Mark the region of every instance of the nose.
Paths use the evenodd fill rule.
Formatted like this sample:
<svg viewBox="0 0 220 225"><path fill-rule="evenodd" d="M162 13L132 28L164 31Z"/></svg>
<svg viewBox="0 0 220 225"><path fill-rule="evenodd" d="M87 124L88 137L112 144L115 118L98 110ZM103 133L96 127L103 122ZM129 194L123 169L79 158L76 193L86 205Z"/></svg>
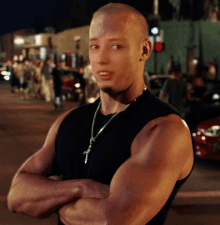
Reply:
<svg viewBox="0 0 220 225"><path fill-rule="evenodd" d="M106 49L104 48L99 48L96 55L96 62L99 64L108 64L109 60L108 53Z"/></svg>

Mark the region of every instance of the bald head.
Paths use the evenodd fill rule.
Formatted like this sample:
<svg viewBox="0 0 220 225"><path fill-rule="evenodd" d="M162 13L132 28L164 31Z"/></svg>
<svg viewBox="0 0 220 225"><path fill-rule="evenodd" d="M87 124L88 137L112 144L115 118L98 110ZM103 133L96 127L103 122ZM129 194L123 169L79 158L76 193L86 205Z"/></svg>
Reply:
<svg viewBox="0 0 220 225"><path fill-rule="evenodd" d="M130 25L136 38L137 38L138 43L148 38L148 27L147 22L145 18L139 11L132 7L128 5L121 3L111 3L102 7L97 11L95 13L92 19L91 24L92 24L95 19L101 17L101 16L114 18L118 16L124 19L120 20L125 25ZM110 20L104 25L110 27L112 25L111 24Z"/></svg>

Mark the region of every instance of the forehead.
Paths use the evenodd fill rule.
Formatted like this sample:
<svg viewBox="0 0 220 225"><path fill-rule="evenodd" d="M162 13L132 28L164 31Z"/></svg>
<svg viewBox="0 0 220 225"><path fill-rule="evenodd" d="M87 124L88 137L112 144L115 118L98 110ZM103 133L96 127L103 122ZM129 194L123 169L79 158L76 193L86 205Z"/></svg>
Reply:
<svg viewBox="0 0 220 225"><path fill-rule="evenodd" d="M129 18L127 14L123 13L119 14L107 15L109 14L98 14L92 21L90 27L90 31L89 33L90 39L96 38L97 39L106 34L114 36L115 35L120 37L121 38L125 38L129 37L132 29L132 22Z"/></svg>

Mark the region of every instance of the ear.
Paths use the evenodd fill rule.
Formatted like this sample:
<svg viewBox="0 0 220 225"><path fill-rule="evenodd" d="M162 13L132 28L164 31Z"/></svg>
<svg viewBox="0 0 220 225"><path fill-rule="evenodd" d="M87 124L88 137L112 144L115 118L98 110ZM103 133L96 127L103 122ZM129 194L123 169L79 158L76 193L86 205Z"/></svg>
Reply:
<svg viewBox="0 0 220 225"><path fill-rule="evenodd" d="M150 39L145 39L142 43L142 51L140 61L145 61L150 57L152 50L152 41L151 43Z"/></svg>

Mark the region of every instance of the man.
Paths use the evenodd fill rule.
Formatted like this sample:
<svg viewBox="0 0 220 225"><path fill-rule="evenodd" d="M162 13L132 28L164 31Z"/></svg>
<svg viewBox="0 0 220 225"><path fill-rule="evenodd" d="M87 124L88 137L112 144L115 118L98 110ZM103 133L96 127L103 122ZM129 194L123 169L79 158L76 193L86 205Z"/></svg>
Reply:
<svg viewBox="0 0 220 225"><path fill-rule="evenodd" d="M54 68L52 72L54 88L55 97L54 100L54 105L56 111L59 107L61 111L62 109L63 111L63 105L62 88L63 84L62 79L62 70L65 65L65 62L61 62L56 65L58 66Z"/></svg>
<svg viewBox="0 0 220 225"><path fill-rule="evenodd" d="M50 60L48 57L45 61L43 67L42 65L41 74L43 75L45 82L45 98L46 102L50 102L53 98L53 87L52 74L51 76L52 70L50 64Z"/></svg>
<svg viewBox="0 0 220 225"><path fill-rule="evenodd" d="M83 77L85 81L85 95L86 103L92 103L90 102L93 98L95 99L99 98L96 96L99 95L99 91L98 87L96 83L96 81L92 71L92 68L89 61L88 62L86 66L85 65Z"/></svg>
<svg viewBox="0 0 220 225"><path fill-rule="evenodd" d="M29 81L31 78L31 71L29 66L29 62L28 59L24 59L23 61L23 65L21 62L21 64L18 68L17 66L16 72L20 75L20 81L22 88L22 99L24 100L29 99L29 93L28 95L29 87Z"/></svg>
<svg viewBox="0 0 220 225"><path fill-rule="evenodd" d="M170 58L170 59L167 65L167 71L169 75L173 70L174 70L175 66L174 58L172 54L169 58Z"/></svg>
<svg viewBox="0 0 220 225"><path fill-rule="evenodd" d="M187 126L178 113L150 93L145 87L143 78L144 66L152 51L152 44L148 38L146 21L142 14L130 6L118 3L111 3L98 10L93 16L90 28L90 48L89 52L92 69L100 90L100 98L95 103L84 105L66 113L59 117L50 130L42 149L24 163L14 177L8 196L8 205L10 210L14 212L21 212L39 218L45 218L57 211L62 224L101 224L122 225L163 224L172 201L178 189L190 174L193 166L193 152L191 136ZM49 175L61 175L54 177Z"/></svg>
<svg viewBox="0 0 220 225"><path fill-rule="evenodd" d="M161 91L159 98L164 101L167 102L176 108L181 114L182 115L184 115L184 100L187 94L187 86L186 82L181 79L180 71L179 70L175 70L170 74L173 75L174 79L167 79L164 84Z"/></svg>

